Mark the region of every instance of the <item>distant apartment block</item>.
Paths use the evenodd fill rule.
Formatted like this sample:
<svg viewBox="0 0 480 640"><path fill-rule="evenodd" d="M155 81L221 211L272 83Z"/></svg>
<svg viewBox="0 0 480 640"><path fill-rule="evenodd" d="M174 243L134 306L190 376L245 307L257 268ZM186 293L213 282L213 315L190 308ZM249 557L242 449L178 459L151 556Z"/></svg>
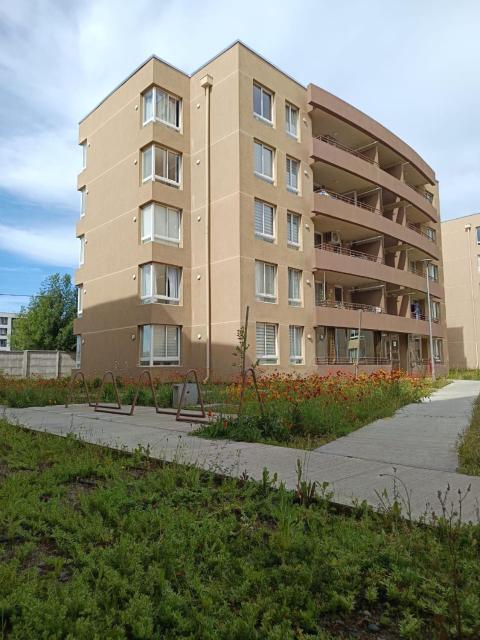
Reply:
<svg viewBox="0 0 480 640"><path fill-rule="evenodd" d="M480 368L480 362L480 248L480 213L478 213L442 222L442 239L444 263L444 277L447 331L451 368Z"/></svg>
<svg viewBox="0 0 480 640"><path fill-rule="evenodd" d="M91 376L110 368L124 375L136 375L146 368L166 378L191 368L213 378L228 378L235 374L233 353L248 305L248 363L258 362L262 370L301 373L401 368L413 372L427 372L432 355L438 371L447 369L447 356L441 243L438 208L438 187L434 172L413 149L373 119L312 83L306 88L238 41L189 76L153 55L80 122L79 139L83 152L83 169L77 181L80 193L79 248L78 289L77 366ZM430 354L430 327L433 347Z"/></svg>
<svg viewBox="0 0 480 640"><path fill-rule="evenodd" d="M0 312L0 351L10 351L10 341L14 320L18 317L17 314L6 312Z"/></svg>

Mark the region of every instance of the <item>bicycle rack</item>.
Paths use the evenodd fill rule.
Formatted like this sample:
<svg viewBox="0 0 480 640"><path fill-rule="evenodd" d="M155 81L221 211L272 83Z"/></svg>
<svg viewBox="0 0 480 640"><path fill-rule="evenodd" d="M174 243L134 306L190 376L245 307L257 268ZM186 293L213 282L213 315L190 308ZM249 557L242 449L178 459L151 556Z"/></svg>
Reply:
<svg viewBox="0 0 480 640"><path fill-rule="evenodd" d="M110 370L106 370L102 378L101 385L99 390L97 399L95 405L94 411L97 412L113 413L123 415L131 415L131 412L121 412L122 406L120 402L116 379L113 372ZM111 377L114 389L116 401L117 406L106 405L100 404L100 400L105 383L105 379L109 376Z"/></svg>
<svg viewBox="0 0 480 640"><path fill-rule="evenodd" d="M67 408L71 402L73 391L74 384L77 378L81 378L84 390L87 398L88 406L91 407L95 407L95 404L91 402L90 396L84 373L81 371L77 371L73 376L70 383L67 399L65 403L65 408Z"/></svg>
<svg viewBox="0 0 480 640"><path fill-rule="evenodd" d="M137 405L138 396L140 391L142 379L147 376L152 395L154 404L157 414L158 412L158 405L152 377L149 371L145 369L138 378L135 394L130 409L127 411L118 410L122 408L119 399L118 389L116 384L116 380L111 371L104 372L104 379L109 374L111 375L114 382L115 394L117 399L118 409L104 405L98 405L98 399L97 402L98 409L96 406L95 411L100 412L109 413L115 415L125 415L132 416ZM98 398L101 398L101 388L100 391ZM102 388L103 386L103 379L102 381Z"/></svg>
<svg viewBox="0 0 480 640"><path fill-rule="evenodd" d="M197 373L195 369L191 369L186 372L184 379L182 390L177 410L176 417L176 421L188 421L187 418L197 418L206 419L206 414L203 399ZM186 387L189 374L193 373L195 381L197 387L198 397L201 409L200 411L187 413L182 413L182 406L186 391Z"/></svg>
<svg viewBox="0 0 480 640"><path fill-rule="evenodd" d="M242 375L242 383L239 403L238 416L240 416L242 411L244 400L245 385L249 372L253 380L258 403L259 403L260 410L262 417L265 417L264 405L259 392L257 380L256 376L255 371L252 367L250 367L244 371Z"/></svg>

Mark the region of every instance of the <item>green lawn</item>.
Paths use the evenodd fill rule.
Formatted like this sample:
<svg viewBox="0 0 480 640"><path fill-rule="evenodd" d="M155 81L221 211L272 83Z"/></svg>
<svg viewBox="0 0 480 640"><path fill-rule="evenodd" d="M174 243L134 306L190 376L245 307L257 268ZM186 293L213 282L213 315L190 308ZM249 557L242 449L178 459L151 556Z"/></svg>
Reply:
<svg viewBox="0 0 480 640"><path fill-rule="evenodd" d="M469 380L480 380L480 369L450 369L449 371L448 378L452 379Z"/></svg>
<svg viewBox="0 0 480 640"><path fill-rule="evenodd" d="M30 432L0 421L0 637L25 640L51 639L188 639L266 640L355 638L414 639L479 638L478 615L480 609L479 526L415 525L397 518L395 510L379 516L364 508L336 510L325 498L309 501L307 487L299 487L298 495L273 486L266 476L263 483L225 479L193 468L155 463L140 453L130 456L82 443L75 439Z"/></svg>
<svg viewBox="0 0 480 640"><path fill-rule="evenodd" d="M459 472L471 475L480 475L480 395L475 402L473 408L471 420L469 426L459 441L458 451L459 457Z"/></svg>

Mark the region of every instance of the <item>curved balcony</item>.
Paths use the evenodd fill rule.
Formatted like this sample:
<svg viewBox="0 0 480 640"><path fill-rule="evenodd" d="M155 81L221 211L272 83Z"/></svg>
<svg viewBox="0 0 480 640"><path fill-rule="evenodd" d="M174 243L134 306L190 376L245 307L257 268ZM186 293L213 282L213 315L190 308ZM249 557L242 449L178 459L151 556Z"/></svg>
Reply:
<svg viewBox="0 0 480 640"><path fill-rule="evenodd" d="M429 182L433 185L435 184L435 173L431 168L411 147L382 125L361 111L330 93L311 83L308 87L308 102L312 107L321 109L358 129L390 149L408 162Z"/></svg>
<svg viewBox="0 0 480 640"><path fill-rule="evenodd" d="M371 280L390 283L425 293L427 289L426 278L421 275L389 266L384 264L383 258L347 249L340 246L323 244L315 249L315 269L323 271L340 273L364 277ZM444 299L443 287L438 282L430 281L429 286L431 295L438 298Z"/></svg>
<svg viewBox="0 0 480 640"><path fill-rule="evenodd" d="M379 307L368 305L343 302L326 301L317 301L315 319L317 325L321 325L357 329L359 324L359 310L362 310L361 327L365 330L370 330L397 333L405 333L423 335L429 335L429 325L428 318L422 315L415 317L406 317L389 314L385 312ZM437 337L445 337L445 330L441 323L432 320L432 336Z"/></svg>
<svg viewBox="0 0 480 640"><path fill-rule="evenodd" d="M365 159L362 154L337 143L330 141L326 135L313 139L312 157L314 161L320 161L345 171L366 180L383 188L398 196L401 200L407 202L427 216L433 222L438 222L437 212L429 200L416 189L396 178L379 167L377 163L369 159Z"/></svg>
<svg viewBox="0 0 480 640"><path fill-rule="evenodd" d="M413 226L409 227L401 225L383 216L380 210L371 206L323 189L318 189L314 195L313 214L321 214L330 218L357 225L396 239L403 244L407 244L420 250L435 260L439 260L439 248L428 236Z"/></svg>

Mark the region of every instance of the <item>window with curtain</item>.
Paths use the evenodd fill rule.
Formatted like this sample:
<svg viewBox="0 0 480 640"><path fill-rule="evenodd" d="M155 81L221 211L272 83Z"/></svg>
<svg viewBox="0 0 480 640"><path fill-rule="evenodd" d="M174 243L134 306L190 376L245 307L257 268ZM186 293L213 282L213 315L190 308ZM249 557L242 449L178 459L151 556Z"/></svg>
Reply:
<svg viewBox="0 0 480 640"><path fill-rule="evenodd" d="M155 263L152 263L141 266L141 298L142 302L147 303L156 302L166 304L178 305L180 301L181 273L181 268L176 266Z"/></svg>
<svg viewBox="0 0 480 640"><path fill-rule="evenodd" d="M80 246L79 249L79 266L83 266L85 259L85 236L83 235L79 237Z"/></svg>
<svg viewBox="0 0 480 640"><path fill-rule="evenodd" d="M289 328L289 359L291 364L303 364L304 359L303 356L303 327L291 325Z"/></svg>
<svg viewBox="0 0 480 640"><path fill-rule="evenodd" d="M158 87L153 87L143 94L143 124L153 121L157 121L179 130L181 123L181 100Z"/></svg>
<svg viewBox="0 0 480 640"><path fill-rule="evenodd" d="M256 323L256 356L259 364L278 364L277 345L277 325L269 323Z"/></svg>
<svg viewBox="0 0 480 640"><path fill-rule="evenodd" d="M86 188L82 188L81 190L80 188L80 215L81 217L85 216L86 210Z"/></svg>
<svg viewBox="0 0 480 640"><path fill-rule="evenodd" d="M443 360L443 344L442 340L438 338L434 338L433 341L433 356L435 361L438 362L442 362Z"/></svg>
<svg viewBox="0 0 480 640"><path fill-rule="evenodd" d="M285 114L286 128L286 132L293 137L298 138L298 114L299 112L297 108L287 102L285 105Z"/></svg>
<svg viewBox="0 0 480 640"><path fill-rule="evenodd" d="M256 141L254 143L254 173L259 177L269 182L273 182L273 156L274 152L272 148L260 142Z"/></svg>
<svg viewBox="0 0 480 640"><path fill-rule="evenodd" d="M81 316L83 312L83 286L82 284L77 286L77 316Z"/></svg>
<svg viewBox="0 0 480 640"><path fill-rule="evenodd" d="M435 321L439 321L440 319L440 303L437 301L431 301L432 320Z"/></svg>
<svg viewBox="0 0 480 640"><path fill-rule="evenodd" d="M177 209L154 203L152 203L143 207L141 213L141 239L142 243L151 242L158 242L178 246L180 245L181 220L181 212Z"/></svg>
<svg viewBox="0 0 480 640"><path fill-rule="evenodd" d="M287 156L286 161L286 180L287 190L292 191L290 192L298 193L299 167L299 161Z"/></svg>
<svg viewBox="0 0 480 640"><path fill-rule="evenodd" d="M272 124L273 102L273 95L270 91L255 83L253 85L253 109L255 116Z"/></svg>
<svg viewBox="0 0 480 640"><path fill-rule="evenodd" d="M288 245L296 248L300 248L300 231L301 215L291 212L287 212L287 241Z"/></svg>
<svg viewBox="0 0 480 640"><path fill-rule="evenodd" d="M428 263L428 275L429 279L434 281L438 281L438 266L432 263Z"/></svg>
<svg viewBox="0 0 480 640"><path fill-rule="evenodd" d="M181 327L173 325L145 325L140 328L140 366L178 365L180 362L180 349Z"/></svg>
<svg viewBox="0 0 480 640"><path fill-rule="evenodd" d="M174 151L155 145L153 145L142 151L142 177L143 181L154 180L164 182L173 186L179 186L181 179L181 155Z"/></svg>
<svg viewBox="0 0 480 640"><path fill-rule="evenodd" d="M288 304L292 306L301 306L302 301L301 298L301 286L302 272L303 271L291 268L288 268Z"/></svg>
<svg viewBox="0 0 480 640"><path fill-rule="evenodd" d="M255 288L257 300L264 302L273 303L277 302L276 291L276 265L259 261L255 261Z"/></svg>
<svg viewBox="0 0 480 640"><path fill-rule="evenodd" d="M274 219L274 207L260 200L255 200L255 204L254 208L255 214L255 219L254 224L256 237L260 238L269 242L273 242L275 238Z"/></svg>

